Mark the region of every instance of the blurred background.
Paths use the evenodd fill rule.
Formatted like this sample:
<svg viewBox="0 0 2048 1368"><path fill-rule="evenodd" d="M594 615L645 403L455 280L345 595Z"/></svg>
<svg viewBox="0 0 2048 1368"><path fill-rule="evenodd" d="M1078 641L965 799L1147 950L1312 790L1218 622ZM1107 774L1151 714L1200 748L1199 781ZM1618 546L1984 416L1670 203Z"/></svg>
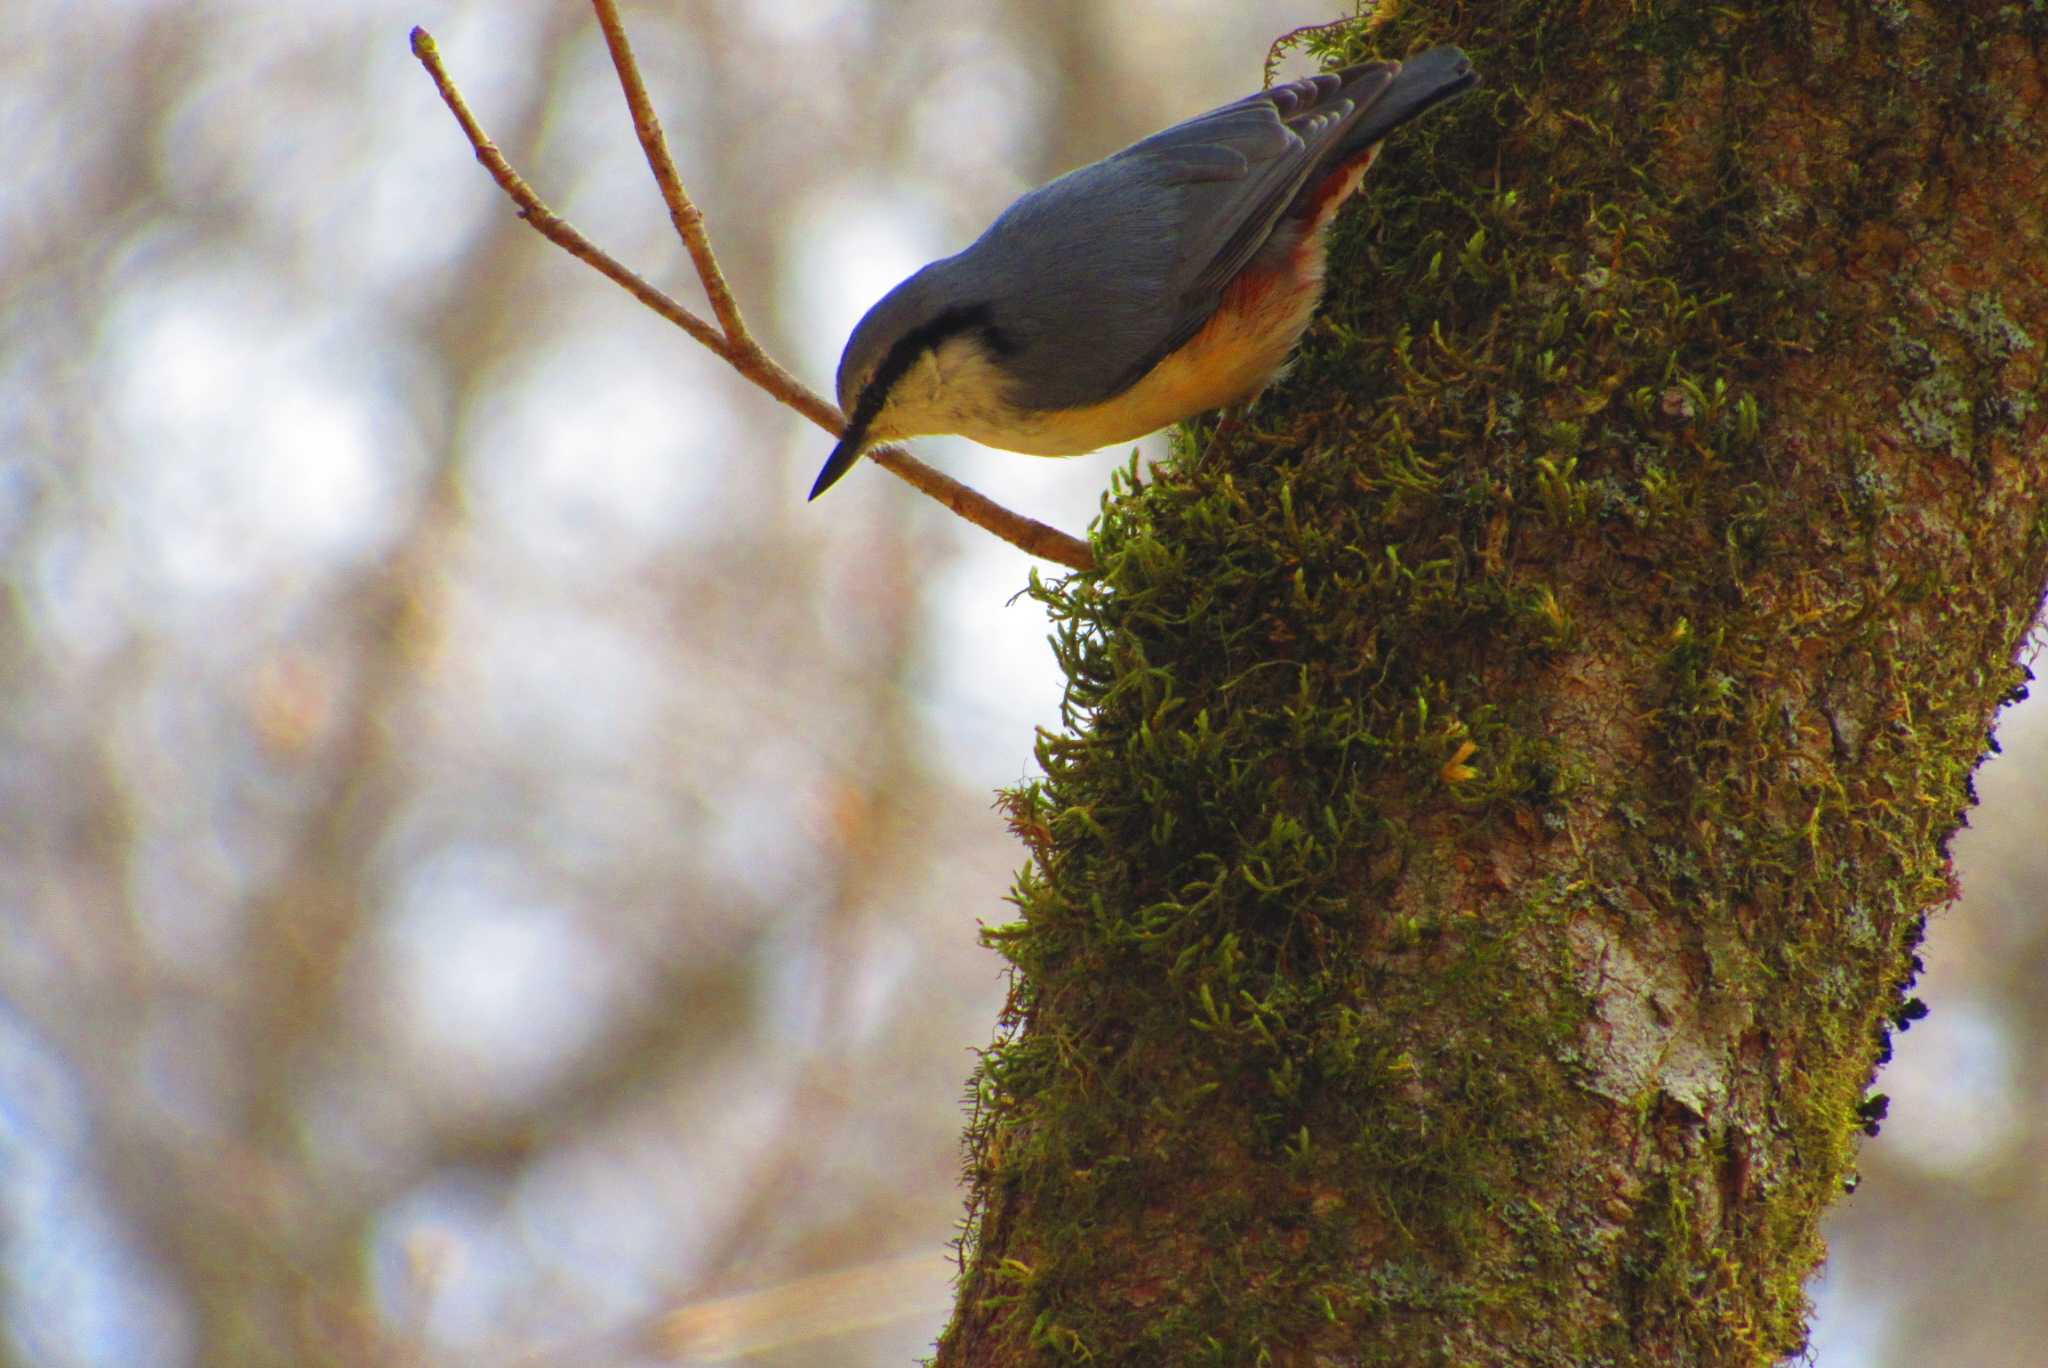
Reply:
<svg viewBox="0 0 2048 1368"><path fill-rule="evenodd" d="M1033 727L1056 724L1059 684L1022 558L868 467L813 507L802 498L830 443L515 219L407 52L408 27L426 24L482 121L553 206L648 277L696 300L586 7L572 0L321 4L250 0L14 0L0 8L0 1334L0 1362L39 1365L705 1363L906 1365L927 1348L947 1308L963 1084L1002 999L996 958L976 945L1023 856L990 806L994 789L1030 773ZM1269 39L1331 16L1339 1L678 0L627 10L650 87L741 301L770 348L823 391L851 323L895 279L969 238L1018 191L1172 120L1256 88ZM1933 926L1922 1021L1882 1079L1893 1113L1835 1221L1814 1355L1824 1368L2035 1364L2048 1337L2048 841L2048 718L2037 701L2008 714L1961 857L1966 898ZM925 455L1017 508L1079 532L1120 454L1037 463L934 440Z"/></svg>

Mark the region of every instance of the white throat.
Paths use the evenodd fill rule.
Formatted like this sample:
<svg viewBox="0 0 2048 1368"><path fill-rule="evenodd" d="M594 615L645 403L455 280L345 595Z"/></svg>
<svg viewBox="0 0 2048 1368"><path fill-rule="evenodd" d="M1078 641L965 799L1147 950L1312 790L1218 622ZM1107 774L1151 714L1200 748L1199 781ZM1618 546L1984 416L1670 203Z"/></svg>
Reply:
<svg viewBox="0 0 2048 1368"><path fill-rule="evenodd" d="M984 343L973 334L963 333L944 338L937 347L923 354L895 384L869 431L879 438L890 439L943 434L959 434L985 444L1013 450L1030 450L1012 443L1020 431L1033 425L1034 416L1006 399L1010 384Z"/></svg>

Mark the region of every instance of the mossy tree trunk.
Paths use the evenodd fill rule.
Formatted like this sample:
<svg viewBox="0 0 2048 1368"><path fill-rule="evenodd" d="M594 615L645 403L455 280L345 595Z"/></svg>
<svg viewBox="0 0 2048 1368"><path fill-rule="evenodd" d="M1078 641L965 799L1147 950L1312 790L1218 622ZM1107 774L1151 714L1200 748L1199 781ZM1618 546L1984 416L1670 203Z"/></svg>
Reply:
<svg viewBox="0 0 2048 1368"><path fill-rule="evenodd" d="M1042 744L1046 780L1011 797L1032 852L1014 923L989 933L1017 968L1010 1021L978 1074L967 1272L939 1364L1767 1364L1801 1346L1821 1216L1853 1181L1857 1136L1882 1110L1867 1090L1907 999L1925 913L1950 895L1947 847L2048 574L2048 115L2044 0L1700 5L1688 0L1413 0L1368 39L1381 52L1461 42L1489 84L1403 134L1338 232L1330 301L1295 373L1234 432L1154 485L1118 491L1099 526L1100 572L1047 588L1071 678L1067 732Z"/></svg>

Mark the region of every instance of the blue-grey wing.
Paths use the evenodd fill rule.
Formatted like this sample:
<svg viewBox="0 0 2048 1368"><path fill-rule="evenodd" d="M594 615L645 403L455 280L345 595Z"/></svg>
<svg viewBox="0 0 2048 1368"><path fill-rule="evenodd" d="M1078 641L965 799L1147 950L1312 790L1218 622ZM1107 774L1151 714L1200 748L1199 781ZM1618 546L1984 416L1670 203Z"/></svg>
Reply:
<svg viewBox="0 0 2048 1368"><path fill-rule="evenodd" d="M1077 407L1106 399L1127 388L1200 329L1218 306L1225 286L1250 262L1314 171L1341 142L1348 127L1388 82L1390 67L1376 64L1287 83L1190 119L1031 192L1012 205L976 243L946 264L955 298L990 301L1020 403L1039 408Z"/></svg>
<svg viewBox="0 0 2048 1368"><path fill-rule="evenodd" d="M1351 124L1391 84L1393 68L1387 64L1372 64L1291 81L1176 125L1117 154L1113 159L1151 162L1184 186L1188 205L1175 272L1181 290L1201 300L1217 295L1251 260L1315 172L1342 143ZM1239 159L1242 169L1229 178L1208 173L1227 157Z"/></svg>

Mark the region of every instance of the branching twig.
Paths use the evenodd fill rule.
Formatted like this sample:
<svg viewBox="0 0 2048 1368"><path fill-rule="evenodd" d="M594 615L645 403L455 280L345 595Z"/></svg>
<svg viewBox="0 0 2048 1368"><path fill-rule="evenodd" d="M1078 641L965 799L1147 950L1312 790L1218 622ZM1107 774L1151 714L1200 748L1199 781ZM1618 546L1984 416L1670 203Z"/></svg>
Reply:
<svg viewBox="0 0 2048 1368"><path fill-rule="evenodd" d="M593 7L634 121L635 131L677 231L706 290L713 312L728 339L751 339L709 244L701 213L684 190L613 0L593 0Z"/></svg>
<svg viewBox="0 0 2048 1368"><path fill-rule="evenodd" d="M710 246L701 214L683 188L612 0L592 0L649 165L710 302L717 324L706 320L610 256L549 208L484 132L442 64L434 39L421 27L412 29L411 46L474 149L475 155L526 220L546 238L615 282L647 307L680 328L771 395L837 437L844 427L844 414L770 358L749 333ZM1054 528L1017 514L912 457L899 446L885 446L867 452L869 458L967 520L1031 554L1079 571L1095 568L1088 545Z"/></svg>

